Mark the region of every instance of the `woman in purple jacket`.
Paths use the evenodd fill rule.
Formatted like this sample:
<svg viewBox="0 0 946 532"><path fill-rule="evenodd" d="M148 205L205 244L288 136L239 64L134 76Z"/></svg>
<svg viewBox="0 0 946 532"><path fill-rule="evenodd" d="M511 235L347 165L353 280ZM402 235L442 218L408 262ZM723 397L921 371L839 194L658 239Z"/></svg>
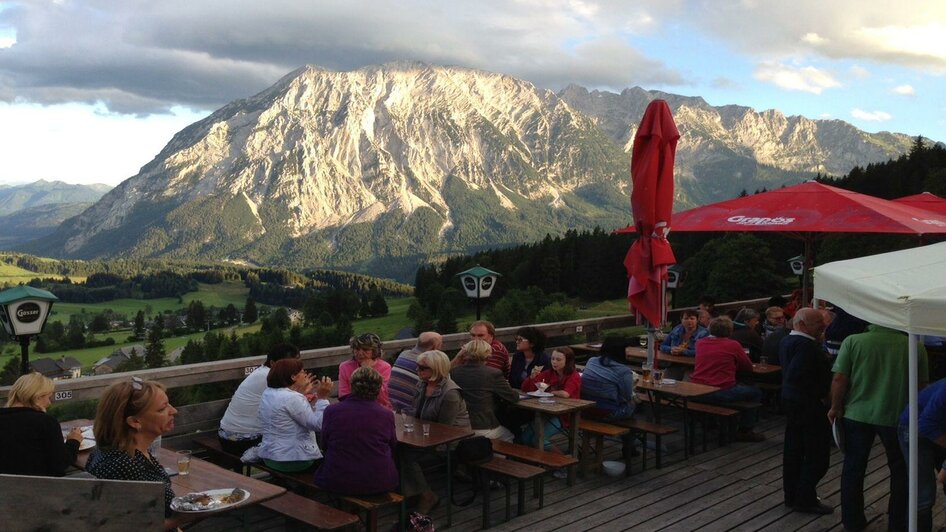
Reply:
<svg viewBox="0 0 946 532"><path fill-rule="evenodd" d="M351 394L341 401L328 407L323 414L322 433L324 461L315 474L315 482L321 488L340 495L366 495L396 490L399 481L394 457L397 441L394 414L376 401L383 384L382 376L373 368L363 367L356 370L351 377Z"/></svg>

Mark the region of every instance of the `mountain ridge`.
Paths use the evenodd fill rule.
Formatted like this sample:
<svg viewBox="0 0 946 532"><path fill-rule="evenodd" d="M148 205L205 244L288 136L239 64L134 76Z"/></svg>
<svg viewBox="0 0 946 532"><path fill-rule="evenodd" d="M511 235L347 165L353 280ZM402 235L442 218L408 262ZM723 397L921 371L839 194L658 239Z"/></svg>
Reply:
<svg viewBox="0 0 946 532"><path fill-rule="evenodd" d="M438 255L537 240L572 228L619 227L629 223L629 144L646 103L661 95L672 105L682 135L677 156L677 207L735 196L739 190L779 186L808 178L818 172L886 159L907 151L912 139L904 135L872 136L848 126L825 124L772 111L757 113L741 106L713 107L699 97L678 96L634 87L614 95L570 85L557 94L504 74L402 61L341 72L310 65L299 68L255 96L234 101L177 133L154 159L80 215L65 222L54 234L22 247L25 251L66 257L197 258L279 265L320 265L377 273L393 267L406 279L414 264ZM821 145L827 139L846 148Z"/></svg>

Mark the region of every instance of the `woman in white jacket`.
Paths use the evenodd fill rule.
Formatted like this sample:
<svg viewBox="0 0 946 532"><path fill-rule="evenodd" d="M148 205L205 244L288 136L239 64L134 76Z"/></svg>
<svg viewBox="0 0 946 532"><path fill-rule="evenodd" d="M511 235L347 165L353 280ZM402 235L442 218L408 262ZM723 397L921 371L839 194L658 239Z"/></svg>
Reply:
<svg viewBox="0 0 946 532"><path fill-rule="evenodd" d="M315 382L304 369L301 359L283 359L274 363L267 376L268 387L262 394L259 411L259 416L262 428L262 439L258 455L271 468L286 472L302 471L310 468L323 457L317 443L315 432L321 430L323 412L329 404L327 399L332 389L332 381L327 377ZM317 396L313 405L306 396L315 388Z"/></svg>

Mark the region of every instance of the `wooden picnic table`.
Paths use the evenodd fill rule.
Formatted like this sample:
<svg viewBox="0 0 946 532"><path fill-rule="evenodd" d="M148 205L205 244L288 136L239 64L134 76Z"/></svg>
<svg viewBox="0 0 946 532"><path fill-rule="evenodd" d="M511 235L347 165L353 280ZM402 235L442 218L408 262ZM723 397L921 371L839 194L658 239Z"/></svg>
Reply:
<svg viewBox="0 0 946 532"><path fill-rule="evenodd" d="M692 436L689 432L688 403L690 398L702 396L719 390L721 388L684 381L675 381L671 384L663 383L659 385L641 380L637 385L637 389L646 392L650 400L654 414L655 422L660 423L661 402L666 401L669 405L681 407L683 411L684 443L684 459L689 458L690 440Z"/></svg>
<svg viewBox="0 0 946 532"><path fill-rule="evenodd" d="M177 453L171 449L160 448L156 457L161 465L167 470L174 473L171 477L172 490L178 496L194 492L203 492L214 489L239 488L246 490L250 494L247 501L233 507L197 513L188 513L185 520L194 521L220 513L239 510L270 500L286 492L285 488L244 475L192 456L189 475L181 475L177 474ZM93 421L86 419L78 419L62 423L61 427L65 432L75 426L90 426ZM84 470L93 448L78 452L76 466Z"/></svg>
<svg viewBox="0 0 946 532"><path fill-rule="evenodd" d="M658 364L671 363L678 364L689 367L694 367L695 363L696 357L691 357L662 353L658 353L657 358ZM751 374L757 376L777 374L781 371L781 366L772 364L765 364L753 363ZM647 356L646 350L636 347L628 347L626 350L626 356L629 360L640 361L645 361Z"/></svg>
<svg viewBox="0 0 946 532"><path fill-rule="evenodd" d="M578 458L578 427L580 420L580 412L595 405L594 401L572 398L552 397L553 402L541 402L535 397L528 395L519 395L522 399L513 406L535 412L535 424L536 446L539 450L544 450L544 429L546 417L567 415L569 420L570 427L567 435L569 444L569 453ZM568 467L567 485L573 485L575 477L575 465Z"/></svg>
<svg viewBox="0 0 946 532"><path fill-rule="evenodd" d="M473 435L471 430L459 427L419 419L411 416L407 417L408 422L413 424L413 432L405 432L403 420L400 416L396 416L397 420L397 437L399 445L421 450L433 450L442 445L446 445ZM446 527L452 526L452 481L451 454L448 450L446 454L446 467L447 473L446 477L447 497L446 506L447 520ZM430 436L423 436L422 424L430 424ZM400 461L400 452L397 457Z"/></svg>

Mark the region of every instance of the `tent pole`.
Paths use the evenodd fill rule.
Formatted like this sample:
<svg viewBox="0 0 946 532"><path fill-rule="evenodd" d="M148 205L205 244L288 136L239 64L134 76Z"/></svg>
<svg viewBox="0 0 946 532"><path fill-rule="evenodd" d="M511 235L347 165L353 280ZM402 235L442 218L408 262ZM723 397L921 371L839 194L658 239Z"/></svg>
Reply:
<svg viewBox="0 0 946 532"><path fill-rule="evenodd" d="M908 365L909 387L909 452L908 477L909 481L908 516L908 526L910 532L917 532L918 468L918 406L917 402L918 382L918 352L917 343L919 339L917 335L909 333L909 361Z"/></svg>

